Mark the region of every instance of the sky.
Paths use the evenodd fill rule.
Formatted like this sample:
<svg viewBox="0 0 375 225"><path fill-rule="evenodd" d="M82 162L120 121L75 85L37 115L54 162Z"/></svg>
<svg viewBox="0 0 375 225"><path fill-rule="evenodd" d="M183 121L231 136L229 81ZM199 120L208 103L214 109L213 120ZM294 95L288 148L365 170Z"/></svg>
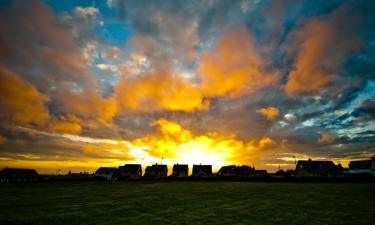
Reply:
<svg viewBox="0 0 375 225"><path fill-rule="evenodd" d="M140 163L144 166L156 163L172 164L212 164L215 171L223 165L248 165L271 171L294 168L296 159L331 160L346 166L350 160L365 159L375 155L375 26L375 1L305 0L262 0L126 1L109 0L41 1L13 1L0 1L0 167L36 168L39 173L57 173L86 171L91 173L101 166L118 166L128 163Z"/></svg>

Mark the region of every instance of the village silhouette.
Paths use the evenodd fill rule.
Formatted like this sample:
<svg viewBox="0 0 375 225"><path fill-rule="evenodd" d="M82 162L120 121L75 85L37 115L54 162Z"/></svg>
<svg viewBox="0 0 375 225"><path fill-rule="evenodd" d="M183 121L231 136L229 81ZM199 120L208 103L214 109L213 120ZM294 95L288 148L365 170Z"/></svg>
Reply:
<svg viewBox="0 0 375 225"><path fill-rule="evenodd" d="M246 165L236 166L238 165L230 165L221 167L217 173L213 173L212 165L193 165L191 175L189 175L189 166L186 164L175 164L172 169L172 173L168 177L168 165L157 164L147 166L143 174L142 164L127 164L117 167L101 167L97 169L95 173L82 172L78 173L73 173L70 171L64 175L59 174L53 175L40 175L35 169L5 168L0 172L0 183L17 182L54 181L101 181L116 180L120 181L129 180L223 180L273 181L330 181L347 181L351 182L364 181L375 181L375 155L367 160L361 160L351 161L348 168L344 168L340 163L336 165L333 161L312 160L312 159L295 161L296 166L294 170L290 169L285 171L281 169L274 173L268 173L267 170L259 170L254 167Z"/></svg>

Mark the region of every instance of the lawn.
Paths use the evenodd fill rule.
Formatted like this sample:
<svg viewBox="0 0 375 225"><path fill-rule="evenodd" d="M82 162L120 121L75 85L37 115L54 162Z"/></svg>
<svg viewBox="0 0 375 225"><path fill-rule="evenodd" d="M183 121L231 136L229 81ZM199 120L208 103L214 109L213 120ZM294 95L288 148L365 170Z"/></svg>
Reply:
<svg viewBox="0 0 375 225"><path fill-rule="evenodd" d="M298 183L222 182L166 182L162 183L128 182L62 182L58 183L6 184L0 185L0 224L146 224L289 224L375 224L375 184Z"/></svg>

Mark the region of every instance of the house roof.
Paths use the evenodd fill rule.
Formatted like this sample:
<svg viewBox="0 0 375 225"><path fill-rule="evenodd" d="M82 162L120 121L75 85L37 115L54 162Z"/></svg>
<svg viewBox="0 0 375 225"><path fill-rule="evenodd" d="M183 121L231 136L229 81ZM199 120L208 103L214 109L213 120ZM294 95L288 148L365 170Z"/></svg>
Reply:
<svg viewBox="0 0 375 225"><path fill-rule="evenodd" d="M39 176L35 169L28 169L10 168L5 168L1 171L0 172L0 177L17 178L24 178L35 177Z"/></svg>
<svg viewBox="0 0 375 225"><path fill-rule="evenodd" d="M151 169L155 172L163 172L167 170L167 165L163 165L155 164L156 165L152 165Z"/></svg>
<svg viewBox="0 0 375 225"><path fill-rule="evenodd" d="M228 165L230 166L225 166L221 167L219 171L217 172L220 174L231 174L244 175L249 174L253 172L253 168L249 166L244 165L240 166L232 165Z"/></svg>
<svg viewBox="0 0 375 225"><path fill-rule="evenodd" d="M137 172L141 169L141 165L139 164L125 164L124 166L120 166L118 170L126 172Z"/></svg>
<svg viewBox="0 0 375 225"><path fill-rule="evenodd" d="M175 164L173 167L173 171L187 171L188 169L188 165L184 164Z"/></svg>
<svg viewBox="0 0 375 225"><path fill-rule="evenodd" d="M335 172L335 171L337 168L335 164L331 161L322 161L304 160L299 160L296 167L296 171L298 169L303 169L309 172L310 173L319 174L329 172Z"/></svg>
<svg viewBox="0 0 375 225"><path fill-rule="evenodd" d="M110 174L117 170L117 168L113 167L101 167L94 173L99 174Z"/></svg>
<svg viewBox="0 0 375 225"><path fill-rule="evenodd" d="M224 173L222 174L226 173L224 174L230 174L234 173L233 174L237 172L237 166L233 165L228 165L230 166L223 166L219 169L218 173L220 174Z"/></svg>
<svg viewBox="0 0 375 225"><path fill-rule="evenodd" d="M193 165L193 174L198 172L201 171L205 173L209 173L208 174L212 173L212 165Z"/></svg>
<svg viewBox="0 0 375 225"><path fill-rule="evenodd" d="M357 161L351 161L349 164L349 168L352 169L369 169L371 168L372 160L361 160Z"/></svg>

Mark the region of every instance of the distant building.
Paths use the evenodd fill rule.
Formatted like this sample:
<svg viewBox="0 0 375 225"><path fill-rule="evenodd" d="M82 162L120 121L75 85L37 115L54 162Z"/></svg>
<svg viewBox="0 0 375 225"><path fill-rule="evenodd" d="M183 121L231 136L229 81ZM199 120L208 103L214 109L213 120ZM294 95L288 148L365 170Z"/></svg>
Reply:
<svg viewBox="0 0 375 225"><path fill-rule="evenodd" d="M142 168L140 164L127 164L123 166L121 166L116 170L114 171L112 176L113 178L118 180L127 179L137 179L141 177L142 175Z"/></svg>
<svg viewBox="0 0 375 225"><path fill-rule="evenodd" d="M27 169L9 168L4 168L4 169L0 171L0 181L1 183L14 182L28 182L35 181L38 179L39 175L34 169Z"/></svg>
<svg viewBox="0 0 375 225"><path fill-rule="evenodd" d="M343 171L341 165L337 166L331 161L314 161L310 159L308 160L299 160L296 166L295 172L295 176L298 177L335 177L342 176Z"/></svg>
<svg viewBox="0 0 375 225"><path fill-rule="evenodd" d="M191 174L195 177L207 177L212 176L212 165L193 165L193 174Z"/></svg>
<svg viewBox="0 0 375 225"><path fill-rule="evenodd" d="M146 167L145 174L144 176L148 178L160 178L167 177L168 171L167 165L154 164L156 165L148 166Z"/></svg>
<svg viewBox="0 0 375 225"><path fill-rule="evenodd" d="M282 170L278 170L274 175L280 177L291 177L295 175L295 171L290 169L285 171L281 169Z"/></svg>
<svg viewBox="0 0 375 225"><path fill-rule="evenodd" d="M254 175L260 177L267 177L268 175L268 174L267 170L254 170Z"/></svg>
<svg viewBox="0 0 375 225"><path fill-rule="evenodd" d="M112 179L112 177L113 173L118 169L114 167L101 167L95 172L95 176L98 177L103 177L107 179L108 180Z"/></svg>
<svg viewBox="0 0 375 225"><path fill-rule="evenodd" d="M172 176L175 177L188 177L188 165L179 164L175 164L173 167L173 169Z"/></svg>
<svg viewBox="0 0 375 225"><path fill-rule="evenodd" d="M89 172L80 172L76 173L69 171L67 175L64 176L64 179L81 180L85 180L94 178L94 176L93 175L88 173Z"/></svg>
<svg viewBox="0 0 375 225"><path fill-rule="evenodd" d="M345 172L347 173L345 174L354 175L370 175L375 176L375 156L369 160L351 161L349 164L349 170Z"/></svg>
<svg viewBox="0 0 375 225"><path fill-rule="evenodd" d="M240 166L231 165L229 166L224 166L218 171L218 175L220 176L229 177L246 177L251 175L254 174L254 170L252 167L244 165Z"/></svg>

